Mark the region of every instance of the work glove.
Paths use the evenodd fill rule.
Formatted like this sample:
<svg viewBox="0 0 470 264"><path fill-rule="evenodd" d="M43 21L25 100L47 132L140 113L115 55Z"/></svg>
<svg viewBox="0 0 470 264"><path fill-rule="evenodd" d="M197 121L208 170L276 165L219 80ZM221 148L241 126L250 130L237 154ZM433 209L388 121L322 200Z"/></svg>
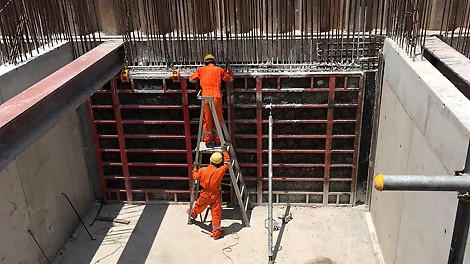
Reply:
<svg viewBox="0 0 470 264"><path fill-rule="evenodd" d="M196 161L194 161L193 166L192 164L193 168L197 169L199 165L200 164Z"/></svg>
<svg viewBox="0 0 470 264"><path fill-rule="evenodd" d="M222 146L221 148L223 152L227 152L228 144L225 142Z"/></svg>
<svg viewBox="0 0 470 264"><path fill-rule="evenodd" d="M228 74L232 76L234 75L233 71L231 67L230 66L227 70Z"/></svg>

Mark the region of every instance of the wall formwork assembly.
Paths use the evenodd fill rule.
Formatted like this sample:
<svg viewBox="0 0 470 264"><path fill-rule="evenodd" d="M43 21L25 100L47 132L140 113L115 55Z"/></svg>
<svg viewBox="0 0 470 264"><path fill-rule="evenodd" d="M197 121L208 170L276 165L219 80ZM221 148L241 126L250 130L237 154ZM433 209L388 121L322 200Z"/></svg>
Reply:
<svg viewBox="0 0 470 264"><path fill-rule="evenodd" d="M294 78L287 75L244 76L238 74L233 84L225 86L224 118L227 122L247 186L253 202L258 204L267 202L268 115L270 111L267 106L271 104L274 122L273 143L273 188L276 202L298 204L353 204L356 190L358 154L363 90L363 78L360 72L345 73L312 74ZM199 87L182 78L180 83L175 83L170 79L135 80L124 84L117 78L112 80L90 98L89 102L104 200L112 202L168 202L172 203L189 202L189 189L192 159L195 151L200 104L196 97ZM229 186L223 185L224 202L234 197ZM228 175L224 181L229 184ZM209 160L205 155L202 160Z"/></svg>

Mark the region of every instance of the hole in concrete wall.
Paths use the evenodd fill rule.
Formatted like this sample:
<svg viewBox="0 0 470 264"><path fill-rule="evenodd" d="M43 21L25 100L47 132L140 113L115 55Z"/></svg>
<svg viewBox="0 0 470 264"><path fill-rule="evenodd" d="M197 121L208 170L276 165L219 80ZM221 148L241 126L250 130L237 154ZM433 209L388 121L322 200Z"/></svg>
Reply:
<svg viewBox="0 0 470 264"><path fill-rule="evenodd" d="M301 88L310 89L311 85L311 78L309 77L305 78L280 78L280 87L283 88Z"/></svg>
<svg viewBox="0 0 470 264"><path fill-rule="evenodd" d="M277 89L278 87L278 78L263 78L262 81L262 88L265 89Z"/></svg>
<svg viewBox="0 0 470 264"><path fill-rule="evenodd" d="M314 77L314 88L329 88L329 77Z"/></svg>
<svg viewBox="0 0 470 264"><path fill-rule="evenodd" d="M352 168L348 167L331 167L330 170L330 178L351 178L352 176Z"/></svg>

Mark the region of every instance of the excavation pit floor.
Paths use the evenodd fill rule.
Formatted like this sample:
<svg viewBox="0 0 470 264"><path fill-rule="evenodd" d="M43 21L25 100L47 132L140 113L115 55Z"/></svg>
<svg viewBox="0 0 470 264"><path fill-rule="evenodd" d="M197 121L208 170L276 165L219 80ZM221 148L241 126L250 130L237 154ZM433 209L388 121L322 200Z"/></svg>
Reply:
<svg viewBox="0 0 470 264"><path fill-rule="evenodd" d="M187 225L187 210L190 206L182 205L129 205L111 204L104 205L99 214L102 217L109 217L124 220L130 220L129 224L114 223L97 220L90 226L99 209L99 205L93 206L84 221L91 234L97 240L91 240L83 227L79 226L54 263L68 264L89 263L215 263L219 264L228 263L268 263L268 249L267 210L267 206L257 206L250 212L251 227L245 228L242 223L238 207L223 207L222 224L225 234L223 238L215 241L206 233L211 230L209 213L206 221L202 224L199 217L195 224ZM371 225L370 217L364 206L352 207L295 207L276 205L273 210L273 215L279 230L274 232L273 240L275 263L328 264L369 264L382 263L380 251L375 238L375 233ZM292 214L292 220L284 224L278 217L284 216L287 210Z"/></svg>

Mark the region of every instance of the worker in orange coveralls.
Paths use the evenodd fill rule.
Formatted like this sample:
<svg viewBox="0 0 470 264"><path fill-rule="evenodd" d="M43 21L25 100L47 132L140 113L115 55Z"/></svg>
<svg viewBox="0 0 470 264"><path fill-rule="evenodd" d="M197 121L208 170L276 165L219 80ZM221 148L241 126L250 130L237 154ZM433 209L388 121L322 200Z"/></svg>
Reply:
<svg viewBox="0 0 470 264"><path fill-rule="evenodd" d="M222 126L222 90L221 92L222 81L228 82L232 82L234 77L232 69L230 68L226 71L220 67L215 66L215 57L209 53L204 59L205 66L200 67L191 75L189 79L191 83L195 83L199 78L202 91L202 96L210 96L212 97L217 114L220 125ZM204 121L203 125L204 139L207 148L213 148L216 146L220 146L220 140L218 134L217 134L208 100L205 100L204 105Z"/></svg>
<svg viewBox="0 0 470 264"><path fill-rule="evenodd" d="M230 162L230 158L226 150L226 146L223 146L223 155L219 152L214 152L210 158L210 165L209 165L198 170L195 168L198 166L197 161L193 164L193 178L199 181L203 189L200 192L199 197L195 203L190 213L192 218L196 219L198 214L202 213L209 204L212 218L212 236L215 240L223 237L223 231L221 227L222 203L221 191L220 188L221 182L228 168L228 163Z"/></svg>

